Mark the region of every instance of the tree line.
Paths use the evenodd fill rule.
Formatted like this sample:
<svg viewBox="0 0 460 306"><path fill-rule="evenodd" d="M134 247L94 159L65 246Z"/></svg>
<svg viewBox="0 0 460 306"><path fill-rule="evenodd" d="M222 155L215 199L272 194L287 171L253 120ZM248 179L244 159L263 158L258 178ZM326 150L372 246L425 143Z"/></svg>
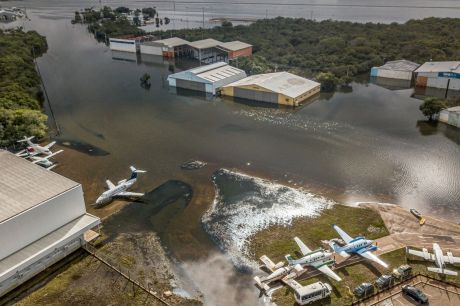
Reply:
<svg viewBox="0 0 460 306"><path fill-rule="evenodd" d="M42 113L43 101L43 94L40 87L41 81L34 67L34 58L38 57L47 51L47 45L46 38L33 31L25 32L21 30L4 31L0 30L0 146L7 146L13 143L20 138L33 135L40 137L45 135L47 128L46 124L47 116Z"/></svg>

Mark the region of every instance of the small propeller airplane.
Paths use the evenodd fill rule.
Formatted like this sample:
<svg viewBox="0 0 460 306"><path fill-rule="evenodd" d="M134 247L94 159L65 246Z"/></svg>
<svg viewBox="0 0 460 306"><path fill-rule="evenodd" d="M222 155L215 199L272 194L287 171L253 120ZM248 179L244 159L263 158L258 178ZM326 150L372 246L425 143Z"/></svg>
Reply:
<svg viewBox="0 0 460 306"><path fill-rule="evenodd" d="M360 236L353 238L336 225L332 226L345 242L345 246L339 246L334 242L330 240L329 244L334 251L341 256L346 258L350 256L350 254L357 254L367 259L375 262L388 269L388 264L382 261L377 255L372 253L378 249L376 245L374 245L372 240L365 239L364 237Z"/></svg>
<svg viewBox="0 0 460 306"><path fill-rule="evenodd" d="M50 149L56 142L54 141L45 146L41 146L37 144L36 144L31 141L35 136L28 137L24 136L24 138L20 140L16 141L19 143L26 142L28 146L27 147L27 148L17 153L16 152L16 156L22 157L26 157L38 155L42 154L45 155L51 155L52 153Z"/></svg>
<svg viewBox="0 0 460 306"><path fill-rule="evenodd" d="M115 185L109 180L107 178L106 182L108 189L104 192L101 195L96 201L95 205L96 207L108 203L115 197L142 197L145 193L139 193L129 192L125 191L128 189L136 182L138 173L146 173L146 171L137 169L130 165L131 175L128 179L124 179L120 181Z"/></svg>
<svg viewBox="0 0 460 306"><path fill-rule="evenodd" d="M433 243L433 253L429 253L425 247L421 251L410 249L406 247L406 252L415 256L421 257L428 261L432 261L436 264L437 268L433 267L428 267L427 270L433 272L449 275L456 276L458 275L458 272L446 269L445 270L446 263L453 264L460 263L460 257L456 257L450 252L445 253L448 256L444 256L441 248L438 243Z"/></svg>
<svg viewBox="0 0 460 306"><path fill-rule="evenodd" d="M306 271L306 270L302 268L299 264L292 266L284 266L284 262L280 262L276 264L270 259L265 254L259 258L265 265L266 268L272 272L272 273L267 276L263 277L255 276L254 279L258 287L266 292L270 289L269 284L275 281L281 280L283 282L287 284L291 280L295 279Z"/></svg>
<svg viewBox="0 0 460 306"><path fill-rule="evenodd" d="M337 281L343 280L334 272L333 272L329 266L334 264L336 260L331 259L332 253L328 252L321 248L317 249L313 251L306 246L298 237L294 237L295 241L299 247L303 257L299 259L295 259L289 254L285 256L290 266L293 266L299 264L303 267L307 266L311 266L317 269L328 276Z"/></svg>
<svg viewBox="0 0 460 306"><path fill-rule="evenodd" d="M26 158L30 159L32 162L33 163L39 165L43 167L47 170L50 170L56 167L58 165L48 159L50 158L64 151L65 150L60 150L44 157L40 157L31 155L26 156Z"/></svg>

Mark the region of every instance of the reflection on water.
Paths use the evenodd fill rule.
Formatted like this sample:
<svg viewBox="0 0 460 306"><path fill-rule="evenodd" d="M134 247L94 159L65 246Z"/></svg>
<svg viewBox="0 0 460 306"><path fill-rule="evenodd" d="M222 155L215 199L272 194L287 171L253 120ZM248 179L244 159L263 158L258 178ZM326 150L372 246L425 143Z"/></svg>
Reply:
<svg viewBox="0 0 460 306"><path fill-rule="evenodd" d="M445 137L449 139L458 145L460 145L460 128L459 128L443 123L437 121L419 120L416 125L422 135L427 136L435 135L441 132Z"/></svg>
<svg viewBox="0 0 460 306"><path fill-rule="evenodd" d="M383 87L391 90L395 90L406 89L411 88L412 84L411 80L395 79L379 77L370 77L370 82Z"/></svg>

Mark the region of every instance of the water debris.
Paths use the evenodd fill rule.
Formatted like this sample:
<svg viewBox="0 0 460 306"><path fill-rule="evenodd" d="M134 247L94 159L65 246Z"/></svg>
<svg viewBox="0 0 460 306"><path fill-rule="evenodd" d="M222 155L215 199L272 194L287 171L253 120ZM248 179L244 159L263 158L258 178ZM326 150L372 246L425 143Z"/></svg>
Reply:
<svg viewBox="0 0 460 306"><path fill-rule="evenodd" d="M189 161L182 164L180 167L185 170L193 170L200 169L206 166L208 164L205 162L197 160L192 160L194 161Z"/></svg>
<svg viewBox="0 0 460 306"><path fill-rule="evenodd" d="M202 219L204 228L219 247L230 255L233 262L239 269L249 269L258 266L247 257L248 248L247 243L252 235L275 224L289 225L295 217L317 217L321 211L332 206L334 202L300 189L293 188L241 173L224 169L220 169L212 175L216 190L216 195L213 205L205 214Z"/></svg>

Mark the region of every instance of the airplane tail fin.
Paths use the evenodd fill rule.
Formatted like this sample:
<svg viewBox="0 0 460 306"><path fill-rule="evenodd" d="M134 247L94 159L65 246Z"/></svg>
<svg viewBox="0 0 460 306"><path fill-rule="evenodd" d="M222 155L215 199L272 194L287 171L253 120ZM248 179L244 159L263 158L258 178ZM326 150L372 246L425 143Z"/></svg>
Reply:
<svg viewBox="0 0 460 306"><path fill-rule="evenodd" d="M293 265L294 263L294 258L289 254L288 253L285 257L289 265Z"/></svg>
<svg viewBox="0 0 460 306"><path fill-rule="evenodd" d="M256 285L262 290L267 291L271 288L266 284L264 284L260 278L261 277L256 276L255 275L254 280L256 283Z"/></svg>
<svg viewBox="0 0 460 306"><path fill-rule="evenodd" d="M335 242L331 241L328 242L328 243L330 247L331 247L334 252L339 253L340 253L340 246L338 246Z"/></svg>
<svg viewBox="0 0 460 306"><path fill-rule="evenodd" d="M131 174L130 178L128 179L132 179L137 178L137 174L140 173L145 173L147 172L143 170L139 170L132 166L130 166Z"/></svg>
<svg viewBox="0 0 460 306"><path fill-rule="evenodd" d="M24 138L16 141L19 143L22 142L26 142L31 140L36 137L34 136L28 137L24 136Z"/></svg>
<svg viewBox="0 0 460 306"><path fill-rule="evenodd" d="M458 272L445 269L436 268L432 267L428 267L427 269L432 272L444 274L448 275L457 276L458 274Z"/></svg>

